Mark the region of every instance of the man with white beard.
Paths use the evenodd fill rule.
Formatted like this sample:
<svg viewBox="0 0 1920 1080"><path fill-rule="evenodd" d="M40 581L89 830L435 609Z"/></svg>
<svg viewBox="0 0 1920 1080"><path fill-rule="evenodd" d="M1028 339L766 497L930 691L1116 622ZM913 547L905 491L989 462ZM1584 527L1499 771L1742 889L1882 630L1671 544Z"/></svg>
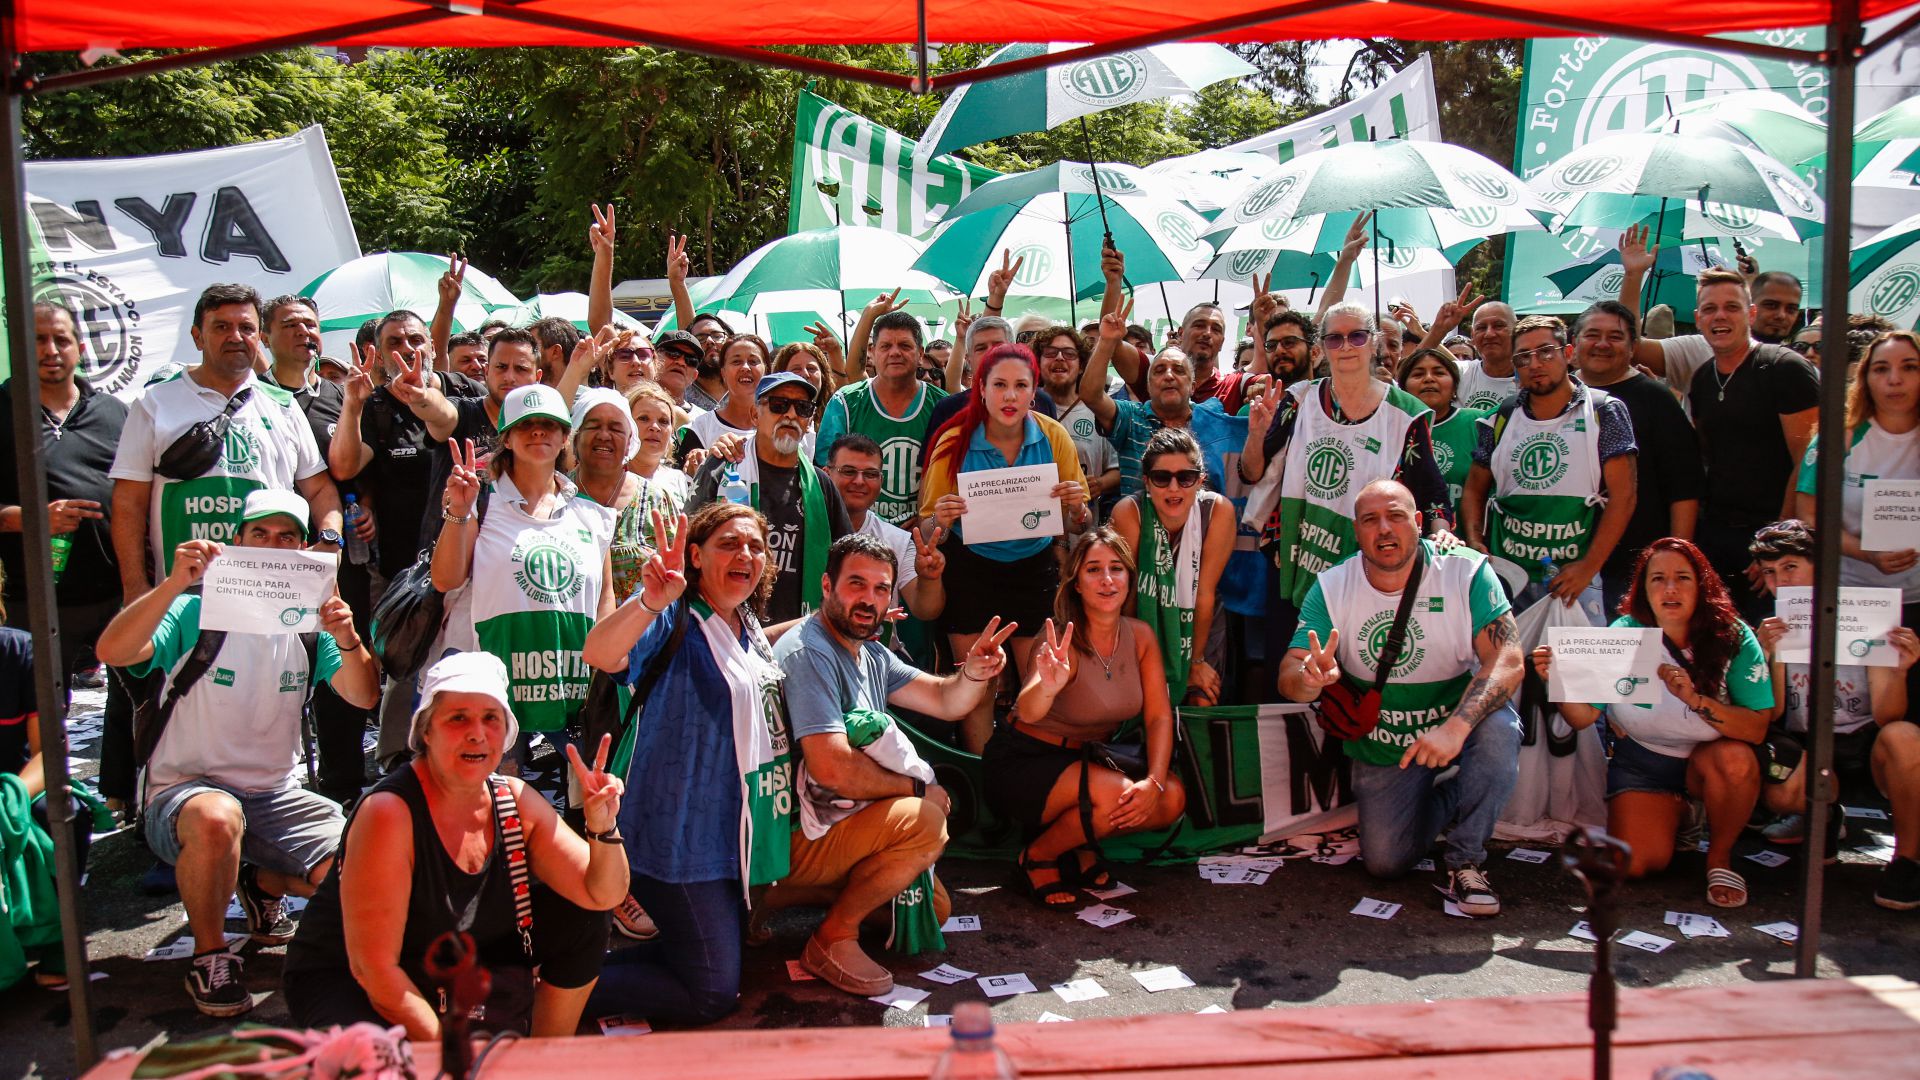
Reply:
<svg viewBox="0 0 1920 1080"><path fill-rule="evenodd" d="M768 635L776 638L783 625L819 609L827 549L834 540L853 531L844 503L826 471L800 459L801 441L818 406L815 388L796 372L781 372L763 376L755 387L755 433L737 465L717 450L701 463L686 510L689 516L707 504L724 498L734 475L747 486L747 501L769 520L770 565L776 575L767 609Z"/></svg>

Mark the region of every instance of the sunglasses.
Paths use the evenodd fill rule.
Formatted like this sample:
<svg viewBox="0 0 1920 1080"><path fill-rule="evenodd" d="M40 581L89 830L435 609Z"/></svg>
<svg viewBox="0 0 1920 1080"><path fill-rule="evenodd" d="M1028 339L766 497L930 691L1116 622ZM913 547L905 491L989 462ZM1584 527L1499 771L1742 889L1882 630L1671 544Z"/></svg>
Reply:
<svg viewBox="0 0 1920 1080"><path fill-rule="evenodd" d="M1036 330L1017 332L1015 339L1016 343L1025 344L1031 343L1040 333Z"/></svg>
<svg viewBox="0 0 1920 1080"><path fill-rule="evenodd" d="M632 363L645 363L651 361L655 355L654 349L620 349L612 352L611 357L614 361Z"/></svg>
<svg viewBox="0 0 1920 1080"><path fill-rule="evenodd" d="M1342 347L1359 348L1365 347L1374 336L1374 332L1362 329L1352 331L1346 334L1330 333L1321 334L1320 340L1323 347L1329 349Z"/></svg>
<svg viewBox="0 0 1920 1080"><path fill-rule="evenodd" d="M1146 470L1145 476L1149 484L1157 488L1168 488L1177 482L1180 488L1189 489L1198 484L1202 476L1201 470L1195 469L1169 470L1161 469Z"/></svg>
<svg viewBox="0 0 1920 1080"><path fill-rule="evenodd" d="M1819 350L1819 343L1794 341L1786 343L1786 347L1803 356L1811 356Z"/></svg>
<svg viewBox="0 0 1920 1080"><path fill-rule="evenodd" d="M784 416L791 410L801 419L812 418L818 410L816 401L787 398L767 398L761 403L776 416Z"/></svg>

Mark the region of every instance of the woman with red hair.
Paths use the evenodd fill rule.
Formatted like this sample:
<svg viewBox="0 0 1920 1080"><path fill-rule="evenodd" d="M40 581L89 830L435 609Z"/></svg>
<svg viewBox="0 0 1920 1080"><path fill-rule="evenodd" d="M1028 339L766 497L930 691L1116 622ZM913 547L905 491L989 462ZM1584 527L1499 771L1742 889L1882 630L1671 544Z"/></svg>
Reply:
<svg viewBox="0 0 1920 1080"><path fill-rule="evenodd" d="M1659 628L1668 662L1659 665L1659 701L1650 705L1559 703L1559 711L1576 730L1606 716L1611 742L1607 780L1608 831L1628 844L1633 852L1628 875L1636 878L1664 869L1671 861L1688 796L1705 803L1709 836L1706 864L1709 902L1720 907L1743 907L1747 898L1746 883L1730 866L1733 846L1751 814L1760 790L1760 772L1751 746L1765 738L1774 703L1769 665L1753 633L1740 618L1727 589L1699 548L1687 540L1665 537L1642 550L1615 628ZM1551 647L1539 646L1533 653L1534 666L1544 680L1552 662Z"/></svg>
<svg viewBox="0 0 1920 1080"><path fill-rule="evenodd" d="M936 432L921 485L921 527L942 547L950 580L968 582L969 588L950 592L944 618L955 656L964 656L989 620L996 617L1024 628L1012 641L1012 653L1021 672L1027 671L1037 632L1048 616L1059 585L1060 557L1067 533L1088 525L1088 491L1071 435L1060 424L1031 410L1039 379L1037 360L1025 345L1003 344L991 349L981 361L967 405ZM1043 521L1030 538L968 543L963 521L968 501L958 493L961 473L1052 463L1059 477L1051 495L1059 500L1064 529L1048 529ZM961 745L970 752L981 753L993 731L993 694L961 721Z"/></svg>

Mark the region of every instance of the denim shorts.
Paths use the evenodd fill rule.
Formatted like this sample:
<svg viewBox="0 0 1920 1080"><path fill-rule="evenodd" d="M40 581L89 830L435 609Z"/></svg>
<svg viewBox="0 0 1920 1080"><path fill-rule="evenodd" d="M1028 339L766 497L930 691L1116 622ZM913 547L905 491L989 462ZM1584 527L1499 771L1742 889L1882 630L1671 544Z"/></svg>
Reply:
<svg viewBox="0 0 1920 1080"><path fill-rule="evenodd" d="M260 868L303 877L336 853L343 843L345 819L340 806L331 799L299 787L267 792L242 792L202 779L192 779L173 785L152 796L145 809L145 837L154 855L170 865L178 862L181 850L177 827L179 814L192 797L208 792L222 792L240 805L245 821L241 855L243 861Z"/></svg>
<svg viewBox="0 0 1920 1080"><path fill-rule="evenodd" d="M1686 791L1688 758L1671 756L1646 748L1629 737L1622 735L1615 738L1608 765L1606 794L1609 799L1623 792L1650 792L1685 796Z"/></svg>

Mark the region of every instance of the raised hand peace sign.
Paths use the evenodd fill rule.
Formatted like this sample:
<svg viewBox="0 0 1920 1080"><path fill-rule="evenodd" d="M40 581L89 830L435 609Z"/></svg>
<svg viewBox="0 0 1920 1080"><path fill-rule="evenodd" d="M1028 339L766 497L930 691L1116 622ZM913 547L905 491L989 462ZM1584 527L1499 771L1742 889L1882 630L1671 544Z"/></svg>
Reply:
<svg viewBox="0 0 1920 1080"><path fill-rule="evenodd" d="M449 267L438 279L437 290L440 303L443 307L454 305L458 300L463 290L464 276L470 264L460 253L452 253L448 255Z"/></svg>
<svg viewBox="0 0 1920 1080"><path fill-rule="evenodd" d="M602 734L591 769L586 765L577 747L569 743L566 748L569 763L581 796L585 829L590 832L603 833L614 829L624 788L623 782L605 771L612 743L611 734Z"/></svg>
<svg viewBox="0 0 1920 1080"><path fill-rule="evenodd" d="M1063 633L1057 633L1053 621L1049 618L1044 625L1044 640L1036 644L1032 657L1032 666L1042 688L1049 694L1056 695L1064 691L1072 678L1071 645L1075 624L1068 622Z"/></svg>
<svg viewBox="0 0 1920 1080"><path fill-rule="evenodd" d="M614 206L609 202L604 211L596 204L589 203L594 221L588 231L590 250L596 258L603 255L609 258L613 256L616 230Z"/></svg>
<svg viewBox="0 0 1920 1080"><path fill-rule="evenodd" d="M899 299L903 286L895 288L891 293L879 294L866 304L863 314L876 319L906 306L907 302Z"/></svg>
<svg viewBox="0 0 1920 1080"><path fill-rule="evenodd" d="M1442 304L1434 319L1434 328L1450 330L1461 324L1474 309L1485 300L1484 294L1473 294L1471 283L1463 288L1457 299ZM1468 300L1471 293L1472 299Z"/></svg>
<svg viewBox="0 0 1920 1080"><path fill-rule="evenodd" d="M642 588L639 595L641 604L650 611L660 612L682 595L688 583L684 574L687 518L684 514L676 515L670 530L667 521L657 509L652 512L653 532L659 545L642 569Z"/></svg>
<svg viewBox="0 0 1920 1080"><path fill-rule="evenodd" d="M1134 305L1133 299L1129 296L1118 310L1101 315L1098 338L1103 341L1118 341L1125 336Z"/></svg>
<svg viewBox="0 0 1920 1080"><path fill-rule="evenodd" d="M1250 397L1248 417L1250 430L1263 433L1268 430L1280 407L1285 395L1284 389L1277 380L1270 380L1257 396Z"/></svg>
<svg viewBox="0 0 1920 1080"><path fill-rule="evenodd" d="M962 662L961 671L964 677L979 682L989 682L998 677L1006 662L1006 656L1001 647L1002 643L1018 629L1017 622L1010 622L1001 628L999 616L994 616L978 636Z"/></svg>
<svg viewBox="0 0 1920 1080"><path fill-rule="evenodd" d="M1302 670L1302 678L1307 688L1315 690L1322 689L1338 680L1341 674L1337 657L1339 631L1335 629L1330 631L1326 644L1322 647L1316 632L1309 629L1307 651Z"/></svg>
<svg viewBox="0 0 1920 1080"><path fill-rule="evenodd" d="M1012 257L1010 249L1003 249L1003 262L1000 268L990 272L987 285L988 298L988 306L997 309L1001 309L1008 291L1024 264L1024 256L1017 259Z"/></svg>
<svg viewBox="0 0 1920 1080"><path fill-rule="evenodd" d="M690 271L690 257L687 252L688 242L687 236L669 232L665 268L666 276L670 282L684 282Z"/></svg>
<svg viewBox="0 0 1920 1080"><path fill-rule="evenodd" d="M936 525L930 537L924 536L920 529L911 529L910 534L915 550L915 573L917 578L931 581L939 580L944 572L946 559L939 547L945 535L945 530Z"/></svg>
<svg viewBox="0 0 1920 1080"><path fill-rule="evenodd" d="M449 440L448 446L452 461L451 471L447 483L443 506L445 513L453 517L462 518L470 515L477 500L482 486L481 471L482 467L476 454L474 440Z"/></svg>
<svg viewBox="0 0 1920 1080"><path fill-rule="evenodd" d="M373 366L377 361L377 350L370 345L360 357L362 363L348 363L348 379L344 388L344 394L347 401L356 405L364 405L375 389L372 376Z"/></svg>
<svg viewBox="0 0 1920 1080"><path fill-rule="evenodd" d="M1344 239L1342 251L1342 256L1350 260L1356 259L1365 245L1368 234L1368 226L1372 219L1372 210L1357 214Z"/></svg>
<svg viewBox="0 0 1920 1080"><path fill-rule="evenodd" d="M426 388L425 371L431 359L431 351L423 347L419 364L410 365L404 357L397 353L392 356L394 374L388 383L389 392L401 403L410 406L417 404L423 399Z"/></svg>

